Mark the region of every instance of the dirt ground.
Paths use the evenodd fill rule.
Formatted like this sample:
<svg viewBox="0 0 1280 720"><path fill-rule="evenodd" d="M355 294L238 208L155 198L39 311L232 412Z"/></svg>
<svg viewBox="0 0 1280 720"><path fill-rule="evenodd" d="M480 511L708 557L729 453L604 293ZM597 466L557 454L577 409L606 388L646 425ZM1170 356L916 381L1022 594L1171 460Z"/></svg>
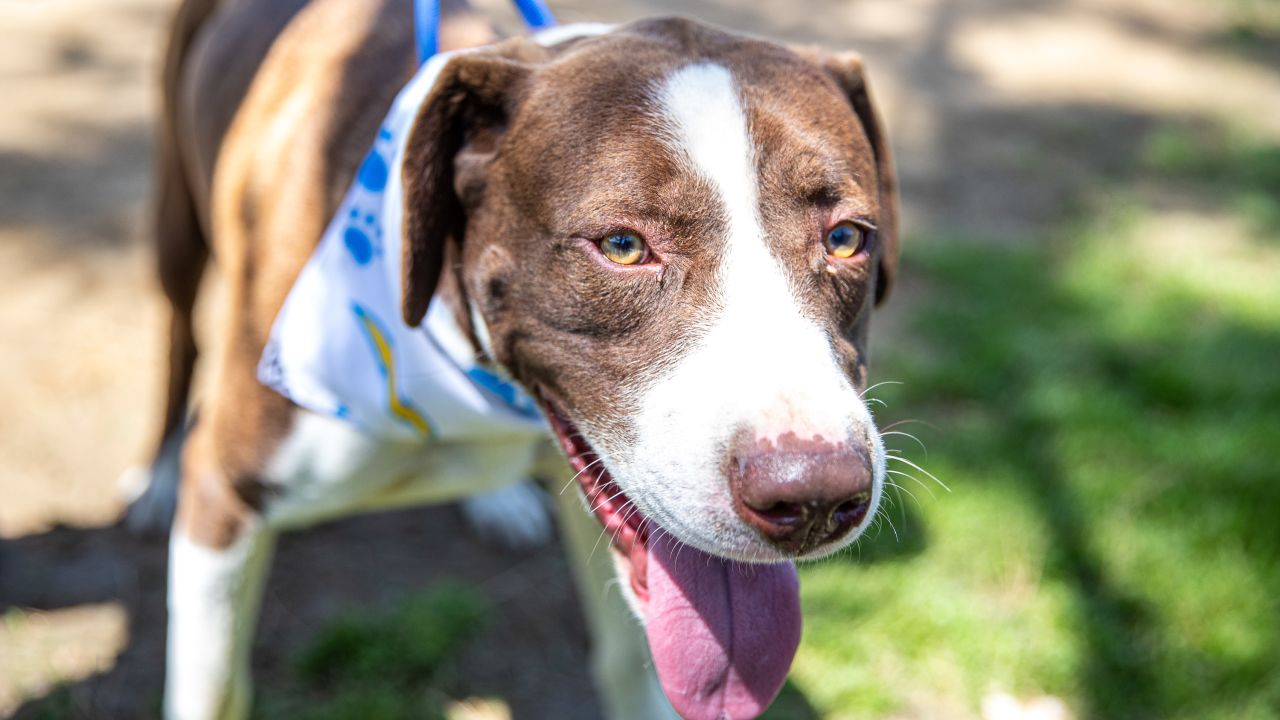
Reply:
<svg viewBox="0 0 1280 720"><path fill-rule="evenodd" d="M66 682L72 709L86 717L154 716L163 671L165 547L162 539L132 537L116 524L123 505L114 479L126 466L145 459L159 418L163 327L145 232L152 124L163 29L175 0L16 0L0 5L0 333L0 647L0 714L33 714L55 686ZM1020 242L1059 217L1099 177L1113 175L1156 123L1247 123L1257 131L1280 138L1280 44L1242 55L1232 45L1266 3L1245 0L1191 3L1178 0L796 0L788 2L646 0L552 1L562 20L623 20L655 14L687 13L727 27L791 41L862 51L891 128L901 173L907 235L926 232ZM503 651L464 659L479 691L505 698L516 717L597 717L584 665L586 642L564 563L555 547L518 557L470 540L452 508L435 508L341 521L283 539L268 590L254 661L261 683L284 675L289 655L325 619L344 609L385 605L444 576L481 583L499 610L491 635L510 644ZM882 329L889 332L911 305L910 271ZM1064 138L1089 137L1090 152L1057 153Z"/></svg>

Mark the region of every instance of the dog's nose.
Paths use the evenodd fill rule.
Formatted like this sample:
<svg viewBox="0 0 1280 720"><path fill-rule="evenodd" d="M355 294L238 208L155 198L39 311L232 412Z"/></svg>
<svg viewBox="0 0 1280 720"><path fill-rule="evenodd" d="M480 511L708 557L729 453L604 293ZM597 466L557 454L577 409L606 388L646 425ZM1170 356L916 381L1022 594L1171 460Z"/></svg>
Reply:
<svg viewBox="0 0 1280 720"><path fill-rule="evenodd" d="M871 504L873 477L869 455L865 449L846 444L815 442L804 442L804 449L774 448L771 444L754 442L742 448L730 458L729 478L736 511L743 520L758 530L774 545L787 552L801 554L839 539L864 520Z"/></svg>

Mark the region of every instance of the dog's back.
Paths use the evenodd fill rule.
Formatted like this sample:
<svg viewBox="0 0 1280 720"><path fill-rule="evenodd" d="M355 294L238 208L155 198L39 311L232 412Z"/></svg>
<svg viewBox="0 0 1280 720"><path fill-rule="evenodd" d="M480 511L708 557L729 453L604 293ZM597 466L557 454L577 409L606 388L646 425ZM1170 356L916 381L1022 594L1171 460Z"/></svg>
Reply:
<svg viewBox="0 0 1280 720"><path fill-rule="evenodd" d="M130 510L129 522L136 529L164 529L174 510L191 385L197 354L192 313L210 254L229 286L225 316L235 336L248 340L221 347L219 382L236 385L231 395L243 399L246 410L222 411L216 399L201 411L223 439L215 445L245 448L235 457L208 458L234 476L258 456L254 443L275 441L291 410L287 401L255 383L253 369L275 315L333 211L397 90L414 69L411 5L407 0L184 0L172 20L163 73L163 110L158 128L155 231L159 277L171 308L169 367L164 419L154 463L129 483L148 488ZM489 27L468 11L464 0L445 1L441 45L446 50L491 40Z"/></svg>

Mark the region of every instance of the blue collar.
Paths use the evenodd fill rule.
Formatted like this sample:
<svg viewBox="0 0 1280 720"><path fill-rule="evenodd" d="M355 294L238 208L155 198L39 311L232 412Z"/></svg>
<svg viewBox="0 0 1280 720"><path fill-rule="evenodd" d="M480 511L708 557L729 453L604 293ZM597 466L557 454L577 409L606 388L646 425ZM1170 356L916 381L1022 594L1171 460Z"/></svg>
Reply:
<svg viewBox="0 0 1280 720"><path fill-rule="evenodd" d="M414 11L415 34L419 63L424 63L439 52L439 30L441 15L440 0L414 0ZM556 25L555 19L545 4L539 0L513 0L525 23L532 32Z"/></svg>

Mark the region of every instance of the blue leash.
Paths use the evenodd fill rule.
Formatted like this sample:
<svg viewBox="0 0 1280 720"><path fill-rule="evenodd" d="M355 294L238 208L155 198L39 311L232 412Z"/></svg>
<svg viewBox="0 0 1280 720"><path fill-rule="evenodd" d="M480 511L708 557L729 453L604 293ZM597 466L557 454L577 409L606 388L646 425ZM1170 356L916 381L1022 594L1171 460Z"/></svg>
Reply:
<svg viewBox="0 0 1280 720"><path fill-rule="evenodd" d="M439 52L440 0L414 0L414 16L416 41L420 63L424 63ZM527 26L532 30L539 30L556 24L554 17L547 6L540 0L513 0Z"/></svg>

